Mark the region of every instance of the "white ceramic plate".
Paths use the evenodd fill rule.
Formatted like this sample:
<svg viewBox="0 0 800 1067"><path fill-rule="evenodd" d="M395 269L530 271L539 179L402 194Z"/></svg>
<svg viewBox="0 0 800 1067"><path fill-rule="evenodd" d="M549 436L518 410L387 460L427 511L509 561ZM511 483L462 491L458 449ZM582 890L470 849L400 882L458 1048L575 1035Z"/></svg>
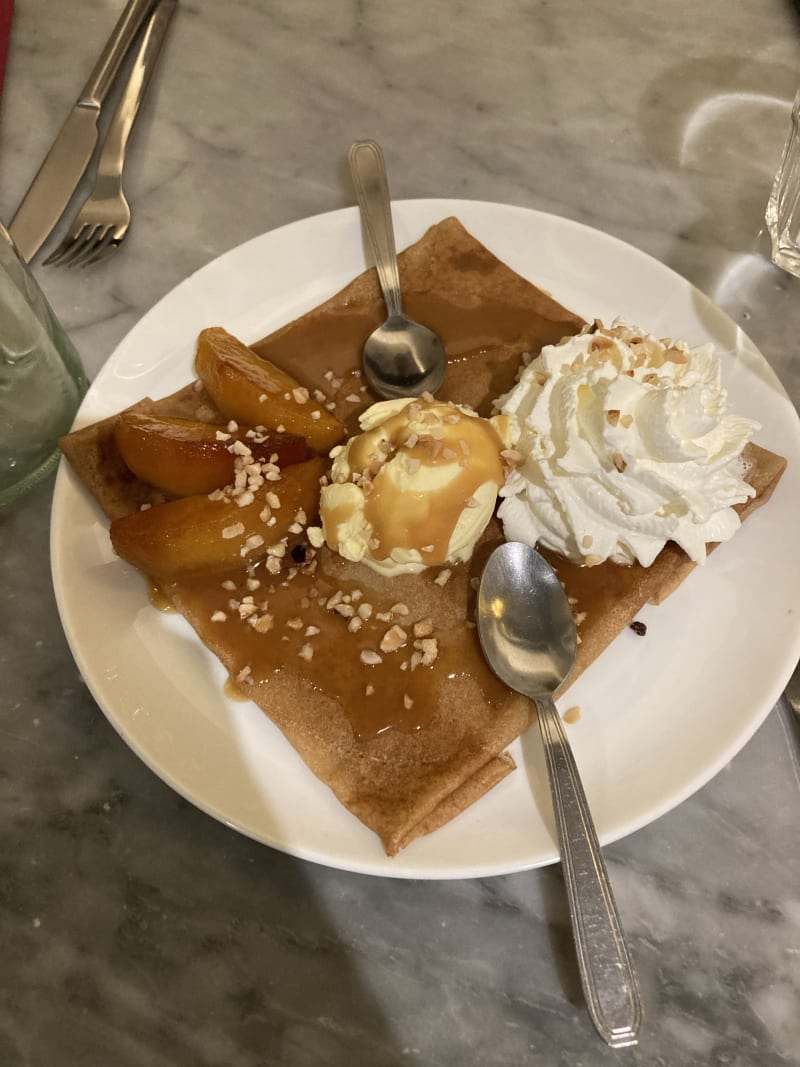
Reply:
<svg viewBox="0 0 800 1067"><path fill-rule="evenodd" d="M428 226L453 213L498 256L586 318L622 316L657 334L716 344L734 409L762 421L758 442L786 456L791 463L774 497L661 607L641 613L649 631L644 639L625 631L564 698L561 709L579 704L583 717L568 730L603 844L640 828L681 802L715 775L749 739L777 700L800 654L800 569L796 564L796 538L800 523L800 429L796 413L774 374L746 336L722 311L670 269L628 245L577 223L525 209L482 202L426 200L394 204L398 248L417 240ZM56 484L52 526L52 569L62 622L78 666L102 710L133 750L166 782L201 809L243 833L295 856L359 872L409 878L453 878L501 874L557 860L544 765L535 730L511 747L519 768L471 809L390 861L376 837L344 809L310 771L256 705L229 701L222 691L226 673L182 619L160 613L150 605L142 577L113 555L104 519L64 464ZM84 401L78 425L104 417L143 397L166 395L190 380L195 339L200 328L219 323L246 341L257 339L333 294L366 266L357 212L351 208L291 224L234 249L183 282L140 321L104 366Z"/></svg>

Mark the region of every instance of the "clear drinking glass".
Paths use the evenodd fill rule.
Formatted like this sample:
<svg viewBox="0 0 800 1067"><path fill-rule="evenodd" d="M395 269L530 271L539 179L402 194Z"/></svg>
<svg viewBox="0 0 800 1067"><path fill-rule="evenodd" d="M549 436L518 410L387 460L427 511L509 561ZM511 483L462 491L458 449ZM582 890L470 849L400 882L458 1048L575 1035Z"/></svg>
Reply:
<svg viewBox="0 0 800 1067"><path fill-rule="evenodd" d="M6 229L0 223L0 508L25 492L51 470L58 460L57 439L69 430L88 383L78 354L57 319L34 277L18 253Z"/></svg>
<svg viewBox="0 0 800 1067"><path fill-rule="evenodd" d="M765 217L771 239L772 259L775 264L793 275L800 277L800 91L798 91L792 107L790 132L774 182Z"/></svg>

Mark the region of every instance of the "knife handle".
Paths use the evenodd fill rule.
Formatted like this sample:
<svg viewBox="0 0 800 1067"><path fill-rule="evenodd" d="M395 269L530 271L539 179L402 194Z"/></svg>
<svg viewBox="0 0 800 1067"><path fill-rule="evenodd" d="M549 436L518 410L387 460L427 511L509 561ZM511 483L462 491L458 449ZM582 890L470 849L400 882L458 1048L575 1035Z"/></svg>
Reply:
<svg viewBox="0 0 800 1067"><path fill-rule="evenodd" d="M157 0L129 0L102 52L78 100L79 105L99 108L134 38Z"/></svg>

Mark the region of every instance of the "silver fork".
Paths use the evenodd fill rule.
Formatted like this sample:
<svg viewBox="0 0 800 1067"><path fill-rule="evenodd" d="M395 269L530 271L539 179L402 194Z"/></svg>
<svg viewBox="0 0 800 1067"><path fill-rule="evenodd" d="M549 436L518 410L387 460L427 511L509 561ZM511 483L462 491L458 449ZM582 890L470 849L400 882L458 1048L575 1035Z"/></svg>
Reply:
<svg viewBox="0 0 800 1067"><path fill-rule="evenodd" d="M127 235L131 222L131 210L122 187L122 177L128 140L163 43L167 27L177 5L177 0L159 0L147 24L127 82L108 128L99 159L94 189L76 215L64 239L43 265L83 266L96 262L117 248Z"/></svg>

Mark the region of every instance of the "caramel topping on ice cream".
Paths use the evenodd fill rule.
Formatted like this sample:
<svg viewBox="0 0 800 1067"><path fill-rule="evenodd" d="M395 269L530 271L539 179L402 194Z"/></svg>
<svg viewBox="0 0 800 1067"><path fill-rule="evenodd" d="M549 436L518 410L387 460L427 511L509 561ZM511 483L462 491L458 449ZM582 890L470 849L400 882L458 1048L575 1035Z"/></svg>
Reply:
<svg viewBox="0 0 800 1067"><path fill-rule="evenodd" d="M384 401L372 406L360 417L361 433L331 453L334 460L330 484L323 488L320 503L321 527L309 532L313 543L324 543L351 561L362 562L385 574L407 573L468 559L492 515L498 492L505 479L504 451L514 437L514 421L504 416L489 420L478 417L470 408L427 398Z"/></svg>

